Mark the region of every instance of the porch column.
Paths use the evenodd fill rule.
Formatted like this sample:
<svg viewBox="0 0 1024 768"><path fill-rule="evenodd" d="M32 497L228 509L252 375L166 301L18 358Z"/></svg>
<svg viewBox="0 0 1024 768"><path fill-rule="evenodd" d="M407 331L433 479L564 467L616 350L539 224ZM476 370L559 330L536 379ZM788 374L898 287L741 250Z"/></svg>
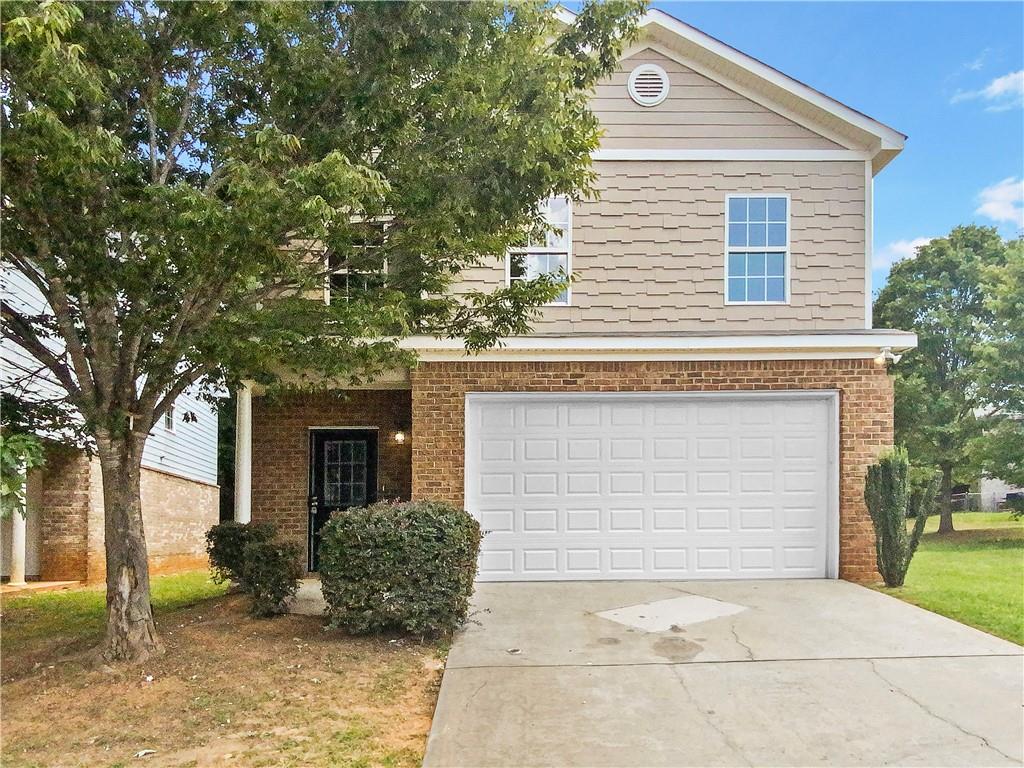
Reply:
<svg viewBox="0 0 1024 768"><path fill-rule="evenodd" d="M25 575L26 553L26 517L28 512L27 505L23 513L14 510L11 515L11 552L9 585L14 586L24 586L26 582Z"/></svg>
<svg viewBox="0 0 1024 768"><path fill-rule="evenodd" d="M236 394L235 472L235 511L234 518L237 523L249 523L251 519L251 463L252 449L251 384L246 381Z"/></svg>

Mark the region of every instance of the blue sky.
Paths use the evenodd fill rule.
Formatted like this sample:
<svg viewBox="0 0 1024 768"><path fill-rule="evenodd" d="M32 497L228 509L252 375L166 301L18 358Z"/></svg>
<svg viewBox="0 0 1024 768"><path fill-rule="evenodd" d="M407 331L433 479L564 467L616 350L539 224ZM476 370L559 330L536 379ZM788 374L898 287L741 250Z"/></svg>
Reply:
<svg viewBox="0 0 1024 768"><path fill-rule="evenodd" d="M1024 227L1021 196L1024 166L1024 3L934 2L656 2L652 5L908 135L905 150L875 178L875 289L884 282L890 260L912 253L914 241L946 234L955 225L965 223L996 225L1004 237L1016 237Z"/></svg>

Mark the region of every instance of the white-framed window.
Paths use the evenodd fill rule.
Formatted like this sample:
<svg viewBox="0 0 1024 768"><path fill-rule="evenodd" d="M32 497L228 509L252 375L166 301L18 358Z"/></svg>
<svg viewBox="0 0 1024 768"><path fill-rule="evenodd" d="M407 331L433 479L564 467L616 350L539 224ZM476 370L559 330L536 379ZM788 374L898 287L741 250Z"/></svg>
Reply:
<svg viewBox="0 0 1024 768"><path fill-rule="evenodd" d="M387 271L387 260L381 256L386 231L387 221L364 221L362 238L351 246L350 253L343 255L328 251L327 258L329 275L325 298L328 304L340 301L348 301L354 296L382 287L385 283Z"/></svg>
<svg viewBox="0 0 1024 768"><path fill-rule="evenodd" d="M725 268L726 304L786 304L789 300L789 219L790 199L788 195L729 195L726 199L726 261Z"/></svg>
<svg viewBox="0 0 1024 768"><path fill-rule="evenodd" d="M571 252L572 248L571 235L572 227L570 198L563 196L555 196L544 202L542 212L545 222L552 228L547 231L543 242L531 243L525 247L510 249L506 259L506 277L509 285L515 281L533 280L542 275L549 274L561 274L566 280L571 274ZM568 283L562 293L548 306L569 306L571 297Z"/></svg>
<svg viewBox="0 0 1024 768"><path fill-rule="evenodd" d="M165 412L163 418L163 426L166 431L173 432L175 425L174 421L175 413L175 405L172 403Z"/></svg>

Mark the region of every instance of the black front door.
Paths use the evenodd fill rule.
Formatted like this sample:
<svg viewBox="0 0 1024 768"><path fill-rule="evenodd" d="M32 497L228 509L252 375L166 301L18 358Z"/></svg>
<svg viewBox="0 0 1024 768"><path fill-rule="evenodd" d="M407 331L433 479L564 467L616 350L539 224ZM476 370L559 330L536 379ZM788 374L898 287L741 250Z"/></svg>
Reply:
<svg viewBox="0 0 1024 768"><path fill-rule="evenodd" d="M320 537L321 529L334 512L353 507L367 506L377 500L377 430L344 429L340 430L314 430L311 435L311 491L309 505L309 571L318 571Z"/></svg>

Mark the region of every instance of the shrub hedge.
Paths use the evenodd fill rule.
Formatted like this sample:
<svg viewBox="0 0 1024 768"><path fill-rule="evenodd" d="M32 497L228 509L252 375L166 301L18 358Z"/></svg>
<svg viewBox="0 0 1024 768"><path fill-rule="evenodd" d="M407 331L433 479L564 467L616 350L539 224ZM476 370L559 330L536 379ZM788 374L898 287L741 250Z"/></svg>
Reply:
<svg viewBox="0 0 1024 768"><path fill-rule="evenodd" d="M206 548L209 558L214 581L218 582L229 581L241 584L244 564L244 546L251 541L270 542L276 537L276 527L270 523L249 523L245 524L229 521L214 525L206 534Z"/></svg>
<svg viewBox="0 0 1024 768"><path fill-rule="evenodd" d="M324 526L319 552L320 574L329 623L355 634L395 629L424 636L448 633L465 622L476 572L481 533L479 524L465 511L443 502L420 501L394 504L382 503L337 514Z"/></svg>
<svg viewBox="0 0 1024 768"><path fill-rule="evenodd" d="M241 586L252 598L251 611L255 616L266 617L284 612L284 602L296 593L303 571L300 560L303 553L299 546L292 542L281 542L253 539L244 544Z"/></svg>

